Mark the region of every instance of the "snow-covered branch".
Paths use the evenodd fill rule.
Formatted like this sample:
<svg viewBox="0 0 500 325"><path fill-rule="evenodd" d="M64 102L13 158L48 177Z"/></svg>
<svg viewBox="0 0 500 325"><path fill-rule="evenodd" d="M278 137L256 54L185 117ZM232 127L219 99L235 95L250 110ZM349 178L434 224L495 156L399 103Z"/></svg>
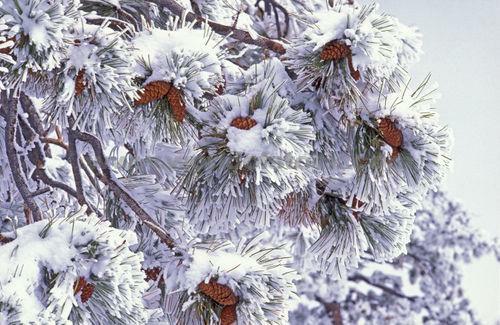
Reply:
<svg viewBox="0 0 500 325"><path fill-rule="evenodd" d="M3 109L7 111L6 112L5 145L10 168L11 173L15 183L34 220L37 221L42 220L42 214L40 208L33 198L34 197L27 184L25 174L24 176L19 163L18 150L18 144L16 140L16 133L18 122L17 115L18 117L18 99L14 97L14 92L7 94L6 92L2 92L1 96Z"/></svg>
<svg viewBox="0 0 500 325"><path fill-rule="evenodd" d="M285 46L279 41L258 35L252 35L247 31L242 30L232 26L226 25L207 19L192 12L190 12L175 0L147 0L156 4L161 8L165 8L179 17L184 17L188 21L194 21L208 24L215 33L225 36L229 36L244 43L257 46L266 49L270 50L279 54L285 54L286 52Z"/></svg>

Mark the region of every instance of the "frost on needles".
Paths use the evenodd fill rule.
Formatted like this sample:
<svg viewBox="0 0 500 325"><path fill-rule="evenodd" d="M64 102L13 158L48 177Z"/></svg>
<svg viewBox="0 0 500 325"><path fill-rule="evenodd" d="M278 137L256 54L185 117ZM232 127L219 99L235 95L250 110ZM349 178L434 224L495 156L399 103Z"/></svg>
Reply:
<svg viewBox="0 0 500 325"><path fill-rule="evenodd" d="M395 317L403 323L425 319L438 322L476 319L459 293L461 282L448 251L473 250L477 256L497 248L470 231L470 248L459 233L470 228L466 217L444 207L448 199L436 191L450 166L451 132L440 123L435 107L436 88L427 77L421 84L410 83L407 70L421 55L421 34L380 10L377 4L364 5L347 1L253 1L96 0L6 0L0 2L0 260L0 324L337 324L370 319L381 325L386 317ZM448 227L457 227L445 233L449 241L428 248L422 239ZM461 311L431 297L438 287L462 305ZM446 278L427 276L435 263L452 275ZM404 293L408 280L421 290L411 295ZM438 199L442 210L422 203ZM382 308L365 307L375 299ZM380 293L362 290L360 282ZM451 218L446 224L438 222L444 215ZM395 267L399 275L383 272ZM401 270L400 262L412 266Z"/></svg>

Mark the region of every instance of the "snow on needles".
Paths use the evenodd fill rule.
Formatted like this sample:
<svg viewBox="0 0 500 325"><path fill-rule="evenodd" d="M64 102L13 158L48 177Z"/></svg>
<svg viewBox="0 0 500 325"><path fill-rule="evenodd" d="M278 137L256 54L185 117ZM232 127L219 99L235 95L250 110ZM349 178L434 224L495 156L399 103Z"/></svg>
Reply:
<svg viewBox="0 0 500 325"><path fill-rule="evenodd" d="M238 324L286 324L288 319L288 312L296 298L294 280L298 279L297 275L288 265L289 260L284 251L274 248L263 247L260 243L265 233L248 240L242 239L236 248L228 243L215 246L208 243L198 245L191 254L183 276L179 278L179 290L184 290L191 296L185 301L179 301L182 305L186 315L190 315L189 310L204 302L198 291L198 285L202 282L208 283L212 279L231 288L239 301L237 306Z"/></svg>
<svg viewBox="0 0 500 325"><path fill-rule="evenodd" d="M186 186L189 190L188 213L193 223L198 225L205 232L230 231L236 224L250 221L256 223L252 226L264 226L269 224L271 216L279 206L279 201L292 192L307 185L311 176L311 170L307 167L314 138L314 131L310 123L310 117L304 111L291 108L287 100L277 95L277 90L271 86L272 82L268 81L250 88L241 95L224 95L217 98L211 106L211 117L204 130L199 154L195 158L185 179ZM208 189L220 188L214 193ZM261 193L256 196L249 193Z"/></svg>
<svg viewBox="0 0 500 325"><path fill-rule="evenodd" d="M133 41L138 62L137 69L138 74L146 78L145 83L160 80L170 82L177 88L183 90L189 103L194 99L199 99L206 93L213 93L217 85L221 82L222 74L221 61L220 63L221 50L219 45L220 39L216 36L210 33L208 29L193 29L191 25L183 23L172 23L169 30L152 27L139 33Z"/></svg>
<svg viewBox="0 0 500 325"><path fill-rule="evenodd" d="M25 73L29 69L36 71L49 71L58 67L65 54L65 34L70 28L74 22L78 14L76 8L79 3L79 0L49 1L51 0L20 0L16 1L4 1L0 2L0 16L10 29L6 36L9 38L14 38L16 45L14 52L17 58L17 62L23 65ZM27 41L19 42L22 37L26 37Z"/></svg>
<svg viewBox="0 0 500 325"><path fill-rule="evenodd" d="M17 320L24 324L31 323L47 323L74 322L80 324L88 324L93 323L92 319L109 320L120 318L128 324L144 324L149 316L142 303L142 294L146 288L141 269L142 256L131 252L127 247L136 243L136 235L130 232L110 228L108 222L102 222L94 216L85 216L83 208L79 213L56 219L48 219L17 229L17 239L0 247L0 260L8 261L0 270L0 323L9 323ZM75 284L81 277L94 286L94 292L88 301L84 302L73 288ZM14 304L23 308L2 310L2 304ZM113 311L105 306L115 306Z"/></svg>

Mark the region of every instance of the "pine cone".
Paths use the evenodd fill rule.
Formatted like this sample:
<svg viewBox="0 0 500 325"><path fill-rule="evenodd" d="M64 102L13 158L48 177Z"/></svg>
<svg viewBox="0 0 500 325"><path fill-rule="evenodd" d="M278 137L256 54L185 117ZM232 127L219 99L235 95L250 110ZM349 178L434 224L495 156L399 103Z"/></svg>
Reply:
<svg viewBox="0 0 500 325"><path fill-rule="evenodd" d="M340 60L348 57L351 55L351 51L349 46L343 42L342 42L338 40L334 40L327 43L323 48L320 54L320 59L323 60Z"/></svg>
<svg viewBox="0 0 500 325"><path fill-rule="evenodd" d="M182 93L180 90L173 86L171 86L171 87L167 94L167 99L168 101L175 121L182 123L184 120L186 113L186 107L182 97Z"/></svg>
<svg viewBox="0 0 500 325"><path fill-rule="evenodd" d="M220 316L220 325L230 325L236 322L237 319L236 304L232 304L234 305L225 306L222 310Z"/></svg>
<svg viewBox="0 0 500 325"><path fill-rule="evenodd" d="M237 117L231 121L230 125L239 129L245 130L249 130L250 129L258 123L252 118L250 117Z"/></svg>
<svg viewBox="0 0 500 325"><path fill-rule="evenodd" d="M81 292L81 295L80 295L82 303L86 303L91 297L93 293L94 289L94 285L86 281L87 280L83 277L81 277L77 280L79 281L75 281L74 288L74 295L76 295Z"/></svg>
<svg viewBox="0 0 500 325"><path fill-rule="evenodd" d="M225 306L233 305L237 303L238 299L234 293L231 288L226 285L221 284L217 282L213 278L208 283L202 282L198 285L198 289L203 293L218 303Z"/></svg>
<svg viewBox="0 0 500 325"><path fill-rule="evenodd" d="M85 73L85 69L81 69L78 73L75 80L75 94L76 96L80 96L82 94L86 87Z"/></svg>
<svg viewBox="0 0 500 325"><path fill-rule="evenodd" d="M360 200L356 197L354 197L352 201L352 203L351 207L354 209L358 209L365 205L365 203Z"/></svg>
<svg viewBox="0 0 500 325"><path fill-rule="evenodd" d="M225 80L224 83L219 84L216 89L216 93L219 95L223 95L225 91Z"/></svg>
<svg viewBox="0 0 500 325"><path fill-rule="evenodd" d="M240 182L240 184L245 184L246 182L246 175L247 171L243 169L239 169L238 171L238 175Z"/></svg>
<svg viewBox="0 0 500 325"><path fill-rule="evenodd" d="M163 81L154 81L145 85L140 95L139 99L135 100L134 104L135 106L144 105L156 100L163 98L169 91L171 87L170 83Z"/></svg>
<svg viewBox="0 0 500 325"><path fill-rule="evenodd" d="M10 242L14 239L6 237L5 237L0 234L0 245L3 244L5 244Z"/></svg>
<svg viewBox="0 0 500 325"><path fill-rule="evenodd" d="M86 303L92 296L94 291L94 285L90 283L87 283L83 289L82 288L81 299L82 303Z"/></svg>
<svg viewBox="0 0 500 325"><path fill-rule="evenodd" d="M144 273L146 274L145 281L151 281L149 280L156 281L161 272L161 268L159 267L152 267L154 268L143 269Z"/></svg>
<svg viewBox="0 0 500 325"><path fill-rule="evenodd" d="M392 120L386 117L379 120L378 128L381 135L384 141L392 147L395 148L400 148L403 142L403 136L402 131L397 128Z"/></svg>
<svg viewBox="0 0 500 325"><path fill-rule="evenodd" d="M0 48L0 53L3 54L8 54L12 51L12 47L6 47L4 48ZM5 42L1 44L7 43L9 41L15 41L15 37L10 37L12 38L7 38Z"/></svg>

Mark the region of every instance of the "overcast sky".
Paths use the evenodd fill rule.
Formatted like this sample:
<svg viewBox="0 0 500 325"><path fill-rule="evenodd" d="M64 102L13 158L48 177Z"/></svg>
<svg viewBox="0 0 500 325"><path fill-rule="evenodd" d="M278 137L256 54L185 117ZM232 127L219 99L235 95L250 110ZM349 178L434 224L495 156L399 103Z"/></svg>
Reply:
<svg viewBox="0 0 500 325"><path fill-rule="evenodd" d="M455 0L419 0L415 1L393 0L378 0L382 10L399 18L404 23L418 26L424 35L424 55L412 72L418 82L428 73L432 72L433 80L439 83L442 96L438 106L442 121L450 126L455 133L454 160L454 170L446 181L445 187L453 198L457 199L475 216L474 221L476 225L486 230L490 235L500 236L500 217L497 207L500 202L500 102L498 98L500 94L500 0L477 0L473 1ZM500 320L500 267L491 256L482 260L475 265L466 268L466 290L485 324L494 324L496 320Z"/></svg>

